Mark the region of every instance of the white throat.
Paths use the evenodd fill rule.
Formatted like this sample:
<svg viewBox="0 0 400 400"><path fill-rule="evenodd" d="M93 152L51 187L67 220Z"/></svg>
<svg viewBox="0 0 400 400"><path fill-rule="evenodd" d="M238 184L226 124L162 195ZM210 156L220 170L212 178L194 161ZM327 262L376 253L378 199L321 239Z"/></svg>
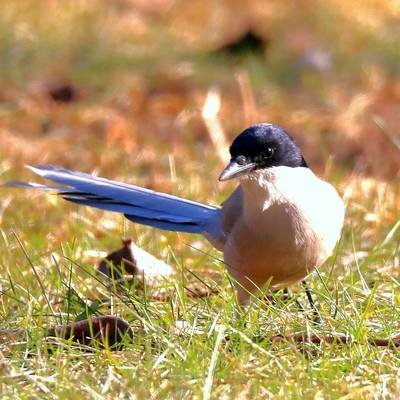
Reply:
<svg viewBox="0 0 400 400"><path fill-rule="evenodd" d="M295 200L297 196L292 196L301 189L307 190L304 184L308 185L311 177L316 178L309 168L299 167L294 168L283 166L279 166L254 171L241 179L241 185L243 188L245 204L247 201L253 203L259 201L263 203L262 208L267 208L272 202L284 202L291 199Z"/></svg>

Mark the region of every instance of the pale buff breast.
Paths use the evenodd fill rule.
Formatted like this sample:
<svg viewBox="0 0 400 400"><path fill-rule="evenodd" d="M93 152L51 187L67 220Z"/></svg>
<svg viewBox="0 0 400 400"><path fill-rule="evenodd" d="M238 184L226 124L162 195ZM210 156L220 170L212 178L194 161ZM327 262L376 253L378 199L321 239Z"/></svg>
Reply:
<svg viewBox="0 0 400 400"><path fill-rule="evenodd" d="M317 266L321 264L332 251L339 236L343 221L343 204L333 187L318 179L308 168L298 168L276 167L266 172L260 171L251 178L241 182L241 190L237 190L226 204L222 214L222 222L227 231L227 238L224 249L224 257L229 271L238 282L250 291L262 286L269 281L272 287L284 286L303 279ZM239 298L247 297L239 288ZM232 219L233 210L236 215L234 224Z"/></svg>

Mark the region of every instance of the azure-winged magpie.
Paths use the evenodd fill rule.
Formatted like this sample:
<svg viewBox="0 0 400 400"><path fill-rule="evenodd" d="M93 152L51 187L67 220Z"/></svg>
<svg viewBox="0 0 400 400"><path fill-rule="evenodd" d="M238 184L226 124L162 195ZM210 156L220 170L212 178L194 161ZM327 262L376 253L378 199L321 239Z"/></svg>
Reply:
<svg viewBox="0 0 400 400"><path fill-rule="evenodd" d="M166 230L203 234L216 248L224 253L224 259L229 272L235 278L239 302L246 303L250 294L269 281L271 288L280 288L302 280L330 255L340 235L344 216L344 205L336 191L331 185L317 177L308 167L299 148L291 136L279 126L262 122L246 129L235 138L230 148L231 160L219 177L220 182L236 178L240 184L220 207L211 206L138 187L50 165L37 165L29 168L34 172L58 185L51 186L22 182L10 182L6 185L56 191L65 199L75 203L121 213L134 222Z"/></svg>

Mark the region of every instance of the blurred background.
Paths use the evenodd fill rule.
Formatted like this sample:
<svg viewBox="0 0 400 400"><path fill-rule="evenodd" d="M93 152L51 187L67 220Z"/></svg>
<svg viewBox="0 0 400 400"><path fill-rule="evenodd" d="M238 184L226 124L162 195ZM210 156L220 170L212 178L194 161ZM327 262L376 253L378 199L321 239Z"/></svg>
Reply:
<svg viewBox="0 0 400 400"><path fill-rule="evenodd" d="M263 311L257 307L243 319L238 317L220 254L198 236L164 232L131 223L119 215L68 203L56 196L16 189L0 190L0 334L10 328L23 328L23 338L0 340L1 389L14 397L21 387L30 399L38 392L42 397L81 398L108 396L109 390L138 391L138 398L163 398L162 393L177 391L176 398L203 397L216 365L214 398L273 398L364 398L375 392L378 399L399 391L398 356L388 348L379 352L363 346L368 337L390 337L400 331L400 175L400 0L0 0L0 184L10 179L40 181L24 164L51 163L213 204L221 203L233 189L236 182L216 183L226 160L231 139L255 122L273 122L281 125L296 138L310 167L336 187L346 203L346 222L336 254L310 282L324 313L320 334L341 332L356 342L349 347L298 347L291 343L280 346L257 340L264 331L283 334L315 331L293 301L293 312L280 300ZM148 302L148 291L127 293L128 304L106 291L93 273L102 256L121 246L120 236L130 237L137 245L173 266L177 276L162 283L171 299ZM108 351L93 361L89 353L64 351L52 356L41 341L43 327L110 311L132 323L138 334L126 360L119 353L112 362ZM188 286L191 290L218 287L219 293L203 303L183 292ZM235 327L229 346L212 338L219 324ZM187 320L191 338L169 328ZM148 321L152 328L139 330L139 321Z"/></svg>
<svg viewBox="0 0 400 400"><path fill-rule="evenodd" d="M29 163L48 162L91 172L96 168L104 175L114 178L119 177L160 190L171 190L171 182L181 176L216 177L227 154L224 145L251 123L266 121L281 124L296 138L304 150L306 160L319 173L330 174L333 166L339 177L350 174L388 180L398 177L400 161L400 3L396 0L331 0L327 1L203 0L71 0L2 0L0 10L0 163L2 171L11 170L11 175L21 177L21 165Z"/></svg>

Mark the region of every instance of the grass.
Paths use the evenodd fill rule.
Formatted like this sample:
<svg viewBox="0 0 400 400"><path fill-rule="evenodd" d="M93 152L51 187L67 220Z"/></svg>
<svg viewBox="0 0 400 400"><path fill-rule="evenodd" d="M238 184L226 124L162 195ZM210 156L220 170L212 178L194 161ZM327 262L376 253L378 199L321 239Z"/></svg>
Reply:
<svg viewBox="0 0 400 400"><path fill-rule="evenodd" d="M235 186L214 183L221 166L200 113L209 88L216 85L222 96L219 120L230 138L254 120L273 120L293 130L314 170L337 187L347 204L345 228L335 253L308 281L320 306L324 324L314 325L295 303L307 304L302 287L290 287L292 296L286 301L278 292L271 303L255 299L251 307L240 311L219 254L200 237L159 231L132 224L117 215L71 205L53 196L20 190L2 189L0 197L0 390L2 399L61 398L277 398L360 399L399 397L399 351L393 348L372 346L367 338L388 338L399 334L400 276L400 187L398 177L398 151L383 130L397 135L398 72L396 62L398 28L395 2L357 2L351 7L338 0L294 11L288 6L254 7L269 29L262 33L272 41L264 54L214 58L208 54L234 25L226 22L203 33L205 21L214 21L209 3L194 5L195 14L178 2L160 2L160 11L131 9L128 2L113 4L81 1L77 6L65 6L63 2L43 2L39 9L20 2L3 1L0 34L1 75L0 88L0 181L33 179L23 164L49 162L86 171L94 171L107 177L214 204L222 202ZM155 289L118 291L107 288L95 274L96 259L92 251L110 251L120 246L120 238L130 236L141 247L174 266L177 275L161 285L171 295L163 302L150 298ZM49 326L108 312L122 317L130 323L136 336L122 351L84 349L67 341L52 343L44 335ZM334 62L328 73L298 69L299 48L290 39L295 37L328 50ZM276 341L276 335L288 336L306 332L320 335L347 334L350 344L301 344L288 340ZM67 82L79 91L79 100L65 105L49 100L46 87L57 81ZM196 300L189 296L186 287L217 288L219 294ZM233 11L223 7L217 11L225 18ZM337 25L344 28L336 44ZM372 121L378 116L380 128Z"/></svg>
<svg viewBox="0 0 400 400"><path fill-rule="evenodd" d="M319 302L324 323L320 326L313 325L298 308L294 301L297 296L302 304L307 301L301 288L293 288L293 297L287 305L277 294L275 303L256 302L246 311L239 310L222 264L214 258L214 250L209 257L203 253L212 250L204 243L195 243L194 247L201 246L201 253L186 245L196 239L189 236L164 233L128 224L118 216L67 205L49 196L11 191L6 193L14 200L3 213L1 250L2 286L1 310L2 340L2 370L1 385L3 397L32 398L109 397L156 398L200 398L239 397L308 398L322 396L326 398L364 398L393 396L399 391L397 373L400 362L397 351L389 348L376 348L367 343L367 337L387 338L399 332L399 227L383 221L397 211L396 186L385 185L363 188L362 179L352 179L346 189L348 194L347 222L336 254L309 281ZM148 251L171 262L177 270L177 277L163 285L172 292L170 298L163 302L151 301L147 292L109 293L94 275L94 260L86 255L88 250L103 250L116 247L122 233L130 235ZM47 327L93 314L104 314L112 312L130 322L135 332L134 341L118 352L96 349L88 353L76 346L61 343L52 353L43 335ZM274 335L289 335L302 332L314 332L321 335L340 333L349 335L353 342L349 344L300 345L289 341L271 342ZM190 299L183 289L189 285L204 286L219 287L219 294L207 299ZM189 189L179 194L194 197ZM195 272L202 280L196 279L188 270ZM222 332L230 337L229 341L223 340Z"/></svg>

